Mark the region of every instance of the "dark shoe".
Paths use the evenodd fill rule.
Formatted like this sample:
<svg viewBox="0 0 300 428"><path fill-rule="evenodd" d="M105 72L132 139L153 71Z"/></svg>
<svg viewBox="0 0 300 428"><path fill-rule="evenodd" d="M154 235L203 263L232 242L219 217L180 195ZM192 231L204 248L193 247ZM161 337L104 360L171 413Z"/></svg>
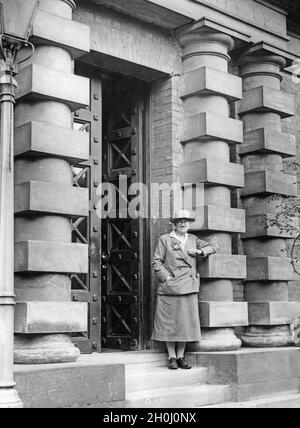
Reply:
<svg viewBox="0 0 300 428"><path fill-rule="evenodd" d="M190 369L192 368L191 365L190 365L186 362L184 358L180 358L178 359L177 360L177 364L179 368L184 369Z"/></svg>
<svg viewBox="0 0 300 428"><path fill-rule="evenodd" d="M174 370L178 369L177 362L176 358L170 358L168 361L168 367L170 370Z"/></svg>

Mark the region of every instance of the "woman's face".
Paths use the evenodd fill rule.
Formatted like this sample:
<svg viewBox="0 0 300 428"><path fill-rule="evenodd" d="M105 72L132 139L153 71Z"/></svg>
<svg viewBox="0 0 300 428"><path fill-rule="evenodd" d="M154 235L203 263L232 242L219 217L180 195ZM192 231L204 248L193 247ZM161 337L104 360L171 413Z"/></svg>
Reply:
<svg viewBox="0 0 300 428"><path fill-rule="evenodd" d="M178 220L175 224L175 231L179 233L180 234L184 234L188 232L190 226L190 222L187 220Z"/></svg>

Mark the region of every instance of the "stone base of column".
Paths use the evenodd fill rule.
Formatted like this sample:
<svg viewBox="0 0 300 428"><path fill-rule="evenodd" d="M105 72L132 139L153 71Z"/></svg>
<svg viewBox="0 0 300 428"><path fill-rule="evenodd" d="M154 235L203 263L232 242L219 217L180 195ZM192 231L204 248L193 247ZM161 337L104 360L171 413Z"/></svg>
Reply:
<svg viewBox="0 0 300 428"><path fill-rule="evenodd" d="M17 364L40 364L63 363L76 361L80 355L79 349L75 347L68 335L56 334L52 334L40 336L34 335L30 336L17 334L19 335L15 335L14 358L14 362Z"/></svg>
<svg viewBox="0 0 300 428"><path fill-rule="evenodd" d="M188 345L188 352L213 352L234 351L238 350L242 345L242 341L234 334L234 329L230 328L220 328L216 329L202 329L202 337L200 342L193 343Z"/></svg>
<svg viewBox="0 0 300 428"><path fill-rule="evenodd" d="M278 347L283 347L292 346L293 342L291 333L290 328L287 324L283 326L265 327L259 327L251 326L247 328L242 336L243 347L265 348Z"/></svg>
<svg viewBox="0 0 300 428"><path fill-rule="evenodd" d="M0 408L23 408L23 405L15 388L13 387L6 387L8 388L3 387L5 388L0 388Z"/></svg>

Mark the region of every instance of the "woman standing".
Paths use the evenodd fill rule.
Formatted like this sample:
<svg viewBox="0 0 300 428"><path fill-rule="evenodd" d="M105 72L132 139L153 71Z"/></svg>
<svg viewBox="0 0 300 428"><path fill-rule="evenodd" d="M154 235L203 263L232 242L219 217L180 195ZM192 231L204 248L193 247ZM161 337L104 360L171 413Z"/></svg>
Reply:
<svg viewBox="0 0 300 428"><path fill-rule="evenodd" d="M179 210L171 221L174 225L174 231L160 237L155 253L153 263L153 268L159 280L154 327L152 336L153 340L166 342L168 353L168 368L173 370L178 368L187 369L192 368L185 360L184 355L186 343L200 341L201 337L198 304L198 295L200 283L200 277L197 271L197 256L206 257L217 252L215 248L206 242L201 240L194 235L188 234L191 222L195 221L191 216L190 212L185 210Z"/></svg>

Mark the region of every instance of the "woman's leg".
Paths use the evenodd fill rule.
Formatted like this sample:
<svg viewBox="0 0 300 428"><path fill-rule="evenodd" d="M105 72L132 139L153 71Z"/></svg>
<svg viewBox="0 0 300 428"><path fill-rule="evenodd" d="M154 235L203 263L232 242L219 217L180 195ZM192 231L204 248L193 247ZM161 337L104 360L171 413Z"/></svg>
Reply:
<svg viewBox="0 0 300 428"><path fill-rule="evenodd" d="M171 358L176 358L174 359L178 358L176 356L175 346L175 342L166 342L166 344L168 352L168 356L169 360Z"/></svg>
<svg viewBox="0 0 300 428"><path fill-rule="evenodd" d="M177 358L180 359L178 358L183 358L184 356L185 349L186 345L186 342L177 342Z"/></svg>
<svg viewBox="0 0 300 428"><path fill-rule="evenodd" d="M179 368L184 369L191 369L191 365L187 363L185 359L184 358L185 346L186 348L186 342L177 342L177 363Z"/></svg>

